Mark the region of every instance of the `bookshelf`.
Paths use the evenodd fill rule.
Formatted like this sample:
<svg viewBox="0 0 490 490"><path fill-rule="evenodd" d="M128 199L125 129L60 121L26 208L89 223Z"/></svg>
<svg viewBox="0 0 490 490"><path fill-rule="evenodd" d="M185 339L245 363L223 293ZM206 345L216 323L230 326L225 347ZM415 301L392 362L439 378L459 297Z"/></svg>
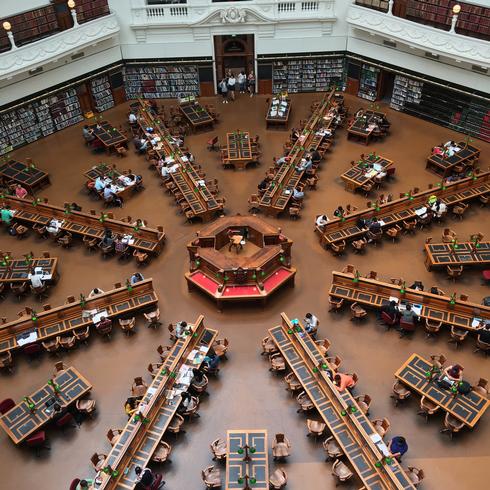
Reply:
<svg viewBox="0 0 490 490"><path fill-rule="evenodd" d="M344 58L341 57L337 58L317 58L278 60L273 62L273 93L277 93L285 91L290 93L307 92L324 91L333 85L337 85L343 90L345 85L344 70Z"/></svg>
<svg viewBox="0 0 490 490"><path fill-rule="evenodd" d="M395 76L394 84L390 106L393 109L401 111L407 102L410 103L419 104L421 99L422 94L423 82L418 81L399 75Z"/></svg>
<svg viewBox="0 0 490 490"><path fill-rule="evenodd" d="M91 80L90 84L96 112L102 112L112 107L115 105L114 100L112 93L111 87L108 76L101 76Z"/></svg>
<svg viewBox="0 0 490 490"><path fill-rule="evenodd" d="M387 12L388 10L389 1L387 0L356 0L356 5L358 5L376 10Z"/></svg>
<svg viewBox="0 0 490 490"><path fill-rule="evenodd" d="M380 69L363 63L361 69L359 84L358 96L371 101L375 101L377 98L378 79L380 71Z"/></svg>
<svg viewBox="0 0 490 490"><path fill-rule="evenodd" d="M61 92L53 96L48 98L49 107L53 120L55 126L57 130L60 130L77 123L84 119L76 91L75 89L71 89L65 92Z"/></svg>
<svg viewBox="0 0 490 490"><path fill-rule="evenodd" d="M149 98L176 98L182 95L186 96L191 95L199 96L200 92L198 68L194 65L175 66L167 65L161 65L159 66L131 66L125 67L125 82L126 94L128 99L134 99L138 97Z"/></svg>
<svg viewBox="0 0 490 490"><path fill-rule="evenodd" d="M77 18L80 23L84 23L95 18L110 14L110 11L107 0L77 0L76 3Z"/></svg>

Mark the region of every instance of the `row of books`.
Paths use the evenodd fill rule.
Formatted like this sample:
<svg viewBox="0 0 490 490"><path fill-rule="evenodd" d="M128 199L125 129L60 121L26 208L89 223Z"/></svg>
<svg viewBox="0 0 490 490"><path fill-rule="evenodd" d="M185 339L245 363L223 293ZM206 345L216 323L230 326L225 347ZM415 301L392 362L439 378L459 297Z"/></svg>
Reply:
<svg viewBox="0 0 490 490"><path fill-rule="evenodd" d="M91 80L91 90L94 101L96 111L101 112L113 107L115 105L114 100L112 93L111 87L108 76L101 76Z"/></svg>
<svg viewBox="0 0 490 490"><path fill-rule="evenodd" d="M395 77L393 90L390 105L394 110L402 110L407 102L419 104L422 96L423 82L413 80L401 75L396 75Z"/></svg>
<svg viewBox="0 0 490 490"><path fill-rule="evenodd" d="M363 63L361 69L359 84L358 96L371 101L375 101L377 97L377 87L380 70L379 68L369 65Z"/></svg>
<svg viewBox="0 0 490 490"><path fill-rule="evenodd" d="M318 59L292 59L277 61L273 63L273 93L285 92L294 93L300 92L323 91L334 85L341 89L345 89L344 62L344 58L322 58Z"/></svg>

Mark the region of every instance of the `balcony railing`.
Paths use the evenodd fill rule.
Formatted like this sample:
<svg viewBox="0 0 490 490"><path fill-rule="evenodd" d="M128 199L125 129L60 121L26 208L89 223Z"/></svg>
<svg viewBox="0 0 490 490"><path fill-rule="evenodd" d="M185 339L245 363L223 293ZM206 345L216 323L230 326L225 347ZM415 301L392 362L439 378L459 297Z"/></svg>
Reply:
<svg viewBox="0 0 490 490"><path fill-rule="evenodd" d="M193 5L189 4L173 4L147 5L138 0L132 0L132 19L131 26L135 28L154 25L166 25L170 24L191 25L199 23L203 25L207 22L218 20L223 24L265 23L292 19L309 21L331 19L335 21L336 17L333 8L335 0L252 0L240 2L233 1L213 2L206 4Z"/></svg>
<svg viewBox="0 0 490 490"><path fill-rule="evenodd" d="M390 12L394 16L402 18L418 23L431 26L443 30L448 31L452 30L459 34L482 39L490 41L490 8L480 5L475 5L468 3L458 2L454 0L439 0L435 2L432 0L355 0L355 4L361 6L386 13ZM460 6L461 10L456 16L453 12L452 9L456 4Z"/></svg>
<svg viewBox="0 0 490 490"><path fill-rule="evenodd" d="M357 5L357 3L353 3L349 8L346 21L353 27L391 40L414 48L423 50L430 53L448 57L475 65L480 65L484 67L490 66L490 47L487 41L466 36L455 33L453 29L449 32L427 25L422 25L393 15L390 10L386 13Z"/></svg>
<svg viewBox="0 0 490 490"><path fill-rule="evenodd" d="M71 28L22 46L12 46L9 51L0 53L0 79L12 77L20 73L37 68L37 67L56 60L63 56L82 51L85 48L108 39L117 35L120 29L115 14L109 14L75 26Z"/></svg>

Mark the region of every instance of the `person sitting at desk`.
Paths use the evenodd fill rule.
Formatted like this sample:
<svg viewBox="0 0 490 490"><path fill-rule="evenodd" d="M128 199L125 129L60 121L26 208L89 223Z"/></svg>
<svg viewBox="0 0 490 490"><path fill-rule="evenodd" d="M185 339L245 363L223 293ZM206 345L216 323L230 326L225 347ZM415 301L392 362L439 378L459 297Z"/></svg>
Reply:
<svg viewBox="0 0 490 490"><path fill-rule="evenodd" d="M132 112L130 112L128 118L130 126L136 126L137 124L137 116Z"/></svg>
<svg viewBox="0 0 490 490"><path fill-rule="evenodd" d="M408 287L411 289L416 289L414 290L424 291L424 287L422 282L420 281L416 281L410 286Z"/></svg>
<svg viewBox="0 0 490 490"><path fill-rule="evenodd" d="M459 364L455 364L449 366L444 369L443 374L447 376L450 380L457 382L462 381L463 377L463 372L464 368L460 365Z"/></svg>
<svg viewBox="0 0 490 490"><path fill-rule="evenodd" d="M136 480L140 485L142 489L148 490L152 489L152 485L157 477L156 476L151 469L147 468L143 469L139 466L135 467ZM165 483L162 479L159 488L161 488Z"/></svg>
<svg viewBox="0 0 490 490"><path fill-rule="evenodd" d="M54 218L52 219L51 219L46 227L46 231L49 233L54 235L58 233L59 231L58 221Z"/></svg>
<svg viewBox="0 0 490 490"><path fill-rule="evenodd" d="M148 147L148 142L145 138L141 138L137 137L133 140L136 149L139 154L142 154L146 152Z"/></svg>
<svg viewBox="0 0 490 490"><path fill-rule="evenodd" d="M405 308L401 312L401 318L404 322L409 323L415 324L418 320L418 316L417 315L412 309L412 308L411 304L407 303Z"/></svg>
<svg viewBox="0 0 490 490"><path fill-rule="evenodd" d="M116 253L121 254L122 254L128 249L129 245L123 241L121 236L119 234L115 236L114 243L114 248Z"/></svg>
<svg viewBox="0 0 490 490"><path fill-rule="evenodd" d="M303 172L305 172L311 169L313 164L313 163L310 157L308 156L304 159L302 159L301 163L295 167L295 168L298 173Z"/></svg>
<svg viewBox="0 0 490 490"><path fill-rule="evenodd" d="M104 190L105 186L106 185L104 180L102 177L98 176L95 180L94 187L97 192L101 192Z"/></svg>
<svg viewBox="0 0 490 490"><path fill-rule="evenodd" d="M138 272L134 272L130 279L130 283L133 285L144 280L144 278L142 274Z"/></svg>
<svg viewBox="0 0 490 490"><path fill-rule="evenodd" d="M104 292L102 289L98 288L93 288L95 289L91 290L88 296L88 299L90 299L100 295L104 293Z"/></svg>
<svg viewBox="0 0 490 490"><path fill-rule="evenodd" d="M391 455L395 458L400 462L402 457L408 450L408 445L405 438L401 436L394 436L387 447L390 451Z"/></svg>
<svg viewBox="0 0 490 490"><path fill-rule="evenodd" d="M184 153L184 155L188 160L192 165L195 161L195 158L193 154L190 152L188 151Z"/></svg>
<svg viewBox="0 0 490 490"><path fill-rule="evenodd" d="M95 137L92 129L90 129L88 125L84 125L83 129L82 130L83 137L86 142L91 142L95 140Z"/></svg>
<svg viewBox="0 0 490 490"><path fill-rule="evenodd" d="M334 377L334 383L340 393L341 392L348 388L352 387L356 384L352 376L348 374L338 373L336 373Z"/></svg>
<svg viewBox="0 0 490 490"><path fill-rule="evenodd" d="M15 187L15 193L16 197L23 199L27 196L28 192L24 187L19 184L18 183Z"/></svg>
<svg viewBox="0 0 490 490"><path fill-rule="evenodd" d="M397 302L393 300L392 299L389 303L385 303L381 308L381 312L383 312L387 314L391 319L396 320L399 314L399 311L397 307Z"/></svg>
<svg viewBox="0 0 490 490"><path fill-rule="evenodd" d="M139 403L141 398L139 397L129 397L126 401L124 407L125 412L128 416L128 418L132 418L130 417L137 411Z"/></svg>
<svg viewBox="0 0 490 490"><path fill-rule="evenodd" d="M310 157L313 163L318 163L320 162L322 158L320 153L317 149L313 148L311 148L310 151Z"/></svg>
<svg viewBox="0 0 490 490"><path fill-rule="evenodd" d="M291 132L290 138L293 144L294 143L298 140L298 139L300 135L300 132L294 128L293 128Z"/></svg>
<svg viewBox="0 0 490 490"><path fill-rule="evenodd" d="M269 186L269 180L266 178L264 178L258 185L258 190L261 191L266 191Z"/></svg>
<svg viewBox="0 0 490 490"><path fill-rule="evenodd" d="M104 238L102 239L102 243L107 246L110 245L112 245L114 240L112 231L109 228L105 228L104 234Z"/></svg>
<svg viewBox="0 0 490 490"><path fill-rule="evenodd" d="M121 207L123 206L123 202L121 198L113 191L110 184L109 184L105 186L103 193L103 197L105 202L109 202L113 203L118 206Z"/></svg>
<svg viewBox="0 0 490 490"><path fill-rule="evenodd" d="M444 155L444 151L441 147L437 146L433 148L432 149L432 155L435 156L442 156Z"/></svg>
<svg viewBox="0 0 490 490"><path fill-rule="evenodd" d="M313 336L316 332L318 327L319 322L317 317L311 313L306 313L304 320L305 327L305 331Z"/></svg>
<svg viewBox="0 0 490 490"><path fill-rule="evenodd" d="M275 162L276 166L280 166L286 163L290 160L290 157L286 156L282 156L282 157L276 160Z"/></svg>
<svg viewBox="0 0 490 490"><path fill-rule="evenodd" d="M329 220L327 216L325 215L319 215L316 219L315 223L317 227L319 227L323 232L324 227L328 224Z"/></svg>
<svg viewBox="0 0 490 490"><path fill-rule="evenodd" d="M480 336L480 341L490 344L490 323L486 323L483 319L479 325L476 333Z"/></svg>
<svg viewBox="0 0 490 490"><path fill-rule="evenodd" d="M338 208L334 210L333 215L338 218L343 218L345 213L345 212L342 206L338 206Z"/></svg>
<svg viewBox="0 0 490 490"><path fill-rule="evenodd" d="M75 488L75 490L87 490L92 486L94 481L90 479L81 479Z"/></svg>
<svg viewBox="0 0 490 490"><path fill-rule="evenodd" d="M203 366L205 370L215 371L219 371L220 357L214 353L210 351L204 358L203 361Z"/></svg>
<svg viewBox="0 0 490 490"><path fill-rule="evenodd" d="M37 289L41 288L44 286L44 282L42 280L42 273L40 274L33 274L31 275L30 280L32 288Z"/></svg>
<svg viewBox="0 0 490 490"><path fill-rule="evenodd" d="M193 403L192 396L187 392L183 392L181 396L181 402L177 410L180 414L187 412L187 411L192 404Z"/></svg>
<svg viewBox="0 0 490 490"><path fill-rule="evenodd" d="M186 321L181 321L176 324L175 334L178 339L180 339L184 338L189 334L190 330Z"/></svg>
<svg viewBox="0 0 490 490"><path fill-rule="evenodd" d="M447 211L447 205L439 199L438 199L432 204L431 209L437 218L441 218Z"/></svg>
<svg viewBox="0 0 490 490"><path fill-rule="evenodd" d="M376 235L381 233L381 225L376 217L373 217L373 218L368 228L369 232Z"/></svg>
<svg viewBox="0 0 490 490"><path fill-rule="evenodd" d="M1 221L7 225L10 225L13 218L13 213L11 210L10 205L6 204L4 208L1 209L0 214Z"/></svg>
<svg viewBox="0 0 490 490"><path fill-rule="evenodd" d="M191 386L199 387L203 387L205 385L206 381L204 377L204 375L200 369L195 368L194 367L192 371L193 373L193 377L191 382Z"/></svg>
<svg viewBox="0 0 490 490"><path fill-rule="evenodd" d="M296 188L294 188L293 191L293 198L299 200L300 200L304 198L304 192L299 190Z"/></svg>

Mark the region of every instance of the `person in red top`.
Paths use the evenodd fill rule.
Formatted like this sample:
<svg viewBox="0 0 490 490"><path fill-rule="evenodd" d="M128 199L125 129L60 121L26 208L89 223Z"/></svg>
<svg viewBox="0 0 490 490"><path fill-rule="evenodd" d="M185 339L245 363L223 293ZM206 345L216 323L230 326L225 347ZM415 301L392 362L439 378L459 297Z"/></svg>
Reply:
<svg viewBox="0 0 490 490"><path fill-rule="evenodd" d="M348 374L338 373L334 375L334 383L336 386L339 392L343 392L346 388L350 388L354 386L355 382L352 376Z"/></svg>
<svg viewBox="0 0 490 490"><path fill-rule="evenodd" d="M19 184L17 184L15 188L15 193L16 197L24 199L22 198L25 198L27 196L28 192L26 189Z"/></svg>

